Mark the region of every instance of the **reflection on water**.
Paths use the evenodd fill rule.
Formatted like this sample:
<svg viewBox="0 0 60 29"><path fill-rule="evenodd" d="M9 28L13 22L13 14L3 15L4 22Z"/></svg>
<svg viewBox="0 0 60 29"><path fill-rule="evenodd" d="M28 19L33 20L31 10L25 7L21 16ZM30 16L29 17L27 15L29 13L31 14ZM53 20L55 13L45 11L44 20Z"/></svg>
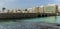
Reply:
<svg viewBox="0 0 60 29"><path fill-rule="evenodd" d="M60 16L53 16L49 17L45 17L35 18L23 19L18 19L12 20L14 19L10 20L11 19L7 20L0 20L0 29L6 29L4 28L9 29L15 28L13 29L21 28L21 25L22 27L27 25L26 24L26 23L29 24L36 22L40 22L53 23L60 23ZM27 23L28 22L30 23ZM25 24L26 25L24 25L24 24ZM23 24L23 25L22 25L22 24Z"/></svg>

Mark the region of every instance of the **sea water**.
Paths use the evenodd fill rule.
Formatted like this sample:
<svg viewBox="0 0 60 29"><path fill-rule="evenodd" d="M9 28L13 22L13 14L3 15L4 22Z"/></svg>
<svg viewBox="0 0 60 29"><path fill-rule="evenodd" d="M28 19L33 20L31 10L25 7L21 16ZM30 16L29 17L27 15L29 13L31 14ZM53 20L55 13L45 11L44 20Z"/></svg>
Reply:
<svg viewBox="0 0 60 29"><path fill-rule="evenodd" d="M15 19L9 20L11 19L5 20L0 20L0 29L36 29L38 28L34 26L36 25L31 25L31 23L35 24L33 23L37 24L35 23L39 22L52 23L60 23L60 16L51 16L49 17L44 17L32 18L27 18L23 19L25 18L19 19L17 19L13 20Z"/></svg>

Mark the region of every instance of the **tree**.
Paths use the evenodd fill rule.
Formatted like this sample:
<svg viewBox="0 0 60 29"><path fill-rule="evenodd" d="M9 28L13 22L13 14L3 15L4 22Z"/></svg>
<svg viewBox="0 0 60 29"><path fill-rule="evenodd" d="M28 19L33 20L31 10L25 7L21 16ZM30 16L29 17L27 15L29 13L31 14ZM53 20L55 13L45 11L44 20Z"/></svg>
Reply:
<svg viewBox="0 0 60 29"><path fill-rule="evenodd" d="M6 8L2 8L3 13L4 12Z"/></svg>
<svg viewBox="0 0 60 29"><path fill-rule="evenodd" d="M27 9L24 10L27 11Z"/></svg>

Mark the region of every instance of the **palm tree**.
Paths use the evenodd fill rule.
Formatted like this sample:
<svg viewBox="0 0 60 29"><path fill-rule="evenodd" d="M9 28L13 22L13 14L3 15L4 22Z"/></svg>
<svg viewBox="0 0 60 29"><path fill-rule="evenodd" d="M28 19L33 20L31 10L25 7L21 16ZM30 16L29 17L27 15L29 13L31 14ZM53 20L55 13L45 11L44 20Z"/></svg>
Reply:
<svg viewBox="0 0 60 29"><path fill-rule="evenodd" d="M6 8L2 8L2 12L4 12Z"/></svg>
<svg viewBox="0 0 60 29"><path fill-rule="evenodd" d="M24 10L27 11L27 9Z"/></svg>

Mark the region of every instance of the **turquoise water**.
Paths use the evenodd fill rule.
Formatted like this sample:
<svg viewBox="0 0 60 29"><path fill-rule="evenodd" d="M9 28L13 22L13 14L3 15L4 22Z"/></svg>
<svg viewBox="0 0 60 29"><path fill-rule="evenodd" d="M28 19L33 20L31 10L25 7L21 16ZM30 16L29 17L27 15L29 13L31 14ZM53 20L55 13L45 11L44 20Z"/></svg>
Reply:
<svg viewBox="0 0 60 29"><path fill-rule="evenodd" d="M0 21L0 25L2 23L10 23L8 24L12 23L21 22L41 22L52 23L60 23L60 16L52 16L48 17L44 17L36 18L32 18L20 19L10 20L6 20Z"/></svg>
<svg viewBox="0 0 60 29"><path fill-rule="evenodd" d="M0 19L0 29L19 29L22 28L21 29L23 28L22 27L26 26L25 27L29 28L30 27L32 27L31 23L40 22L53 23L60 23L60 16L53 16L49 17L45 17L35 18L31 18L27 19L29 18L23 19L10 20L6 21L7 20L1 21ZM30 26L29 25L30 23ZM33 28L34 28L35 27L33 27ZM23 29L26 29L24 28Z"/></svg>
<svg viewBox="0 0 60 29"><path fill-rule="evenodd" d="M37 18L25 19L24 19L20 21L27 22L41 22L52 23L60 23L60 16L52 16L50 17L43 17ZM19 21L18 19L17 21Z"/></svg>

